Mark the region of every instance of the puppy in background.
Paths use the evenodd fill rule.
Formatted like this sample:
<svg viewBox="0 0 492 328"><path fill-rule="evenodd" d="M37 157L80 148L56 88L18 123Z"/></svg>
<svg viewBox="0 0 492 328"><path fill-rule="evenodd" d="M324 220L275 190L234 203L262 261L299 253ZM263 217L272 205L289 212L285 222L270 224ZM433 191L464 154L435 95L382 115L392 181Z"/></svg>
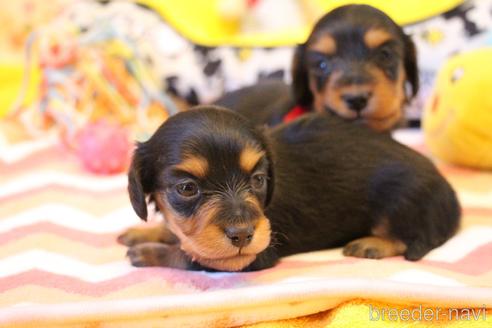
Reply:
<svg viewBox="0 0 492 328"><path fill-rule="evenodd" d="M337 8L323 16L315 25L306 42L297 47L292 63L292 84L291 89L281 82L273 82L263 83L235 91L218 100L216 104L234 108L240 113L249 118L256 124L264 124L273 125L291 120L305 113L313 111L319 112L328 111L348 120L353 120L362 122L377 132L392 130L403 120L403 107L418 91L418 71L415 46L413 42L393 20L380 10L366 5L348 5Z"/></svg>
<svg viewBox="0 0 492 328"><path fill-rule="evenodd" d="M253 124L231 110L202 106L176 115L168 119L147 142L138 144L131 165L128 190L133 208L141 219L147 219L147 199L155 203L165 222L157 227L131 228L119 237L120 242L129 247L128 256L134 266L161 266L184 269L200 269L230 271L257 270L272 267L282 256L342 246L344 255L374 259L402 255L409 260L417 260L452 236L459 226L460 208L453 190L428 159L391 139L364 126L358 126L327 113L310 114L266 132L259 131Z"/></svg>

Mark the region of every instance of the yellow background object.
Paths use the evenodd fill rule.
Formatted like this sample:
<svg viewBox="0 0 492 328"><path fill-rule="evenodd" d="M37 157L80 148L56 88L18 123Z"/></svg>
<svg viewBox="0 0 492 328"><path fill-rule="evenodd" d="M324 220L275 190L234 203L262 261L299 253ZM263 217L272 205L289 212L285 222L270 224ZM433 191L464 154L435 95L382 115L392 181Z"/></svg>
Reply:
<svg viewBox="0 0 492 328"><path fill-rule="evenodd" d="M433 93L424 111L423 126L426 142L433 155L447 162L470 167L486 169L492 169L492 46L453 57L440 69Z"/></svg>
<svg viewBox="0 0 492 328"><path fill-rule="evenodd" d="M445 315L439 316L439 320L426 321L424 320L406 320L390 321L388 315L385 315L385 320L370 320L370 309L392 309L392 311L401 311L405 309L411 310L419 306L403 305L374 301L358 299L341 304L332 310L326 311L311 315L290 319L255 324L246 326L245 328L287 328L316 327L343 328L347 327L360 328L434 328L442 327L459 328L486 328L491 326L492 322L492 309L485 310L484 308L472 309L478 318L477 320L473 319L467 320L466 314L466 310L459 312L452 310L451 314L454 315L454 320L447 319ZM436 308L423 306L421 310L430 309L434 315L438 311L441 313L449 313L447 308ZM413 317L418 318L418 311ZM377 319L375 314L372 319ZM460 320L456 320L457 315Z"/></svg>
<svg viewBox="0 0 492 328"><path fill-rule="evenodd" d="M8 61L0 61L0 117L3 117L11 108L14 103L18 98L22 83L24 71L24 67L22 62ZM25 102L28 103L34 99L36 93L39 80L39 72L34 72L30 82L31 82L26 94Z"/></svg>
<svg viewBox="0 0 492 328"><path fill-rule="evenodd" d="M274 46L291 45L302 42L306 39L311 29L311 25L301 29L285 31L278 33L239 34L237 25L221 18L217 9L219 0L138 0L139 3L146 5L155 10L180 33L191 41L199 44L211 46L224 45L249 46ZM315 6L320 7L320 15L342 5L352 3L369 4L384 11L398 23L403 25L417 22L439 14L455 7L464 0L442 0L438 1L420 0L372 0L360 1L336 0L298 0L302 1L313 1Z"/></svg>

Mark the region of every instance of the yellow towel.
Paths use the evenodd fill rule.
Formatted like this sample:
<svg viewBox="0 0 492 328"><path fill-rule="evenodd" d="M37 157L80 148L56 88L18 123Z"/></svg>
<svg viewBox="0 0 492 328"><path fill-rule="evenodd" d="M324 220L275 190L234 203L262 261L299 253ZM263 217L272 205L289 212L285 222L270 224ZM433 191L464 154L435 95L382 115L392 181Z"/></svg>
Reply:
<svg viewBox="0 0 492 328"><path fill-rule="evenodd" d="M470 309L450 309L401 305L365 300L354 300L342 304L332 310L325 311L315 314L291 319L260 323L252 325L244 326L250 328L287 328L308 327L313 328L320 327L341 328L345 327L358 328L405 328L409 327L416 328L432 328L441 327L462 328L460 327L484 328L492 326L492 309L486 310L482 308ZM400 315L403 320L395 321L395 315ZM383 320L380 313L383 308L386 312ZM406 308L409 312L409 320L406 320ZM411 320L412 310L415 320ZM390 310L393 313L391 317L388 314ZM449 314L454 318L448 319ZM425 316L425 311L427 311L427 319ZM432 316L434 320L429 320ZM439 312L438 320L436 320Z"/></svg>

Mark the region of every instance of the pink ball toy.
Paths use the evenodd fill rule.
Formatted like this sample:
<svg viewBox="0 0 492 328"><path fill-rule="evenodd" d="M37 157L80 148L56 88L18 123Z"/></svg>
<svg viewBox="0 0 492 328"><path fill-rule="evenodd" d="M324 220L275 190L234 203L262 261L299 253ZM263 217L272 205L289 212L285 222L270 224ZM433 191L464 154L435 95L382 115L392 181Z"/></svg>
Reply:
<svg viewBox="0 0 492 328"><path fill-rule="evenodd" d="M83 164L89 171L100 174L109 174L123 172L127 167L129 162L131 146L128 131L124 128L116 124L102 120L94 123L87 124L77 135L77 153Z"/></svg>

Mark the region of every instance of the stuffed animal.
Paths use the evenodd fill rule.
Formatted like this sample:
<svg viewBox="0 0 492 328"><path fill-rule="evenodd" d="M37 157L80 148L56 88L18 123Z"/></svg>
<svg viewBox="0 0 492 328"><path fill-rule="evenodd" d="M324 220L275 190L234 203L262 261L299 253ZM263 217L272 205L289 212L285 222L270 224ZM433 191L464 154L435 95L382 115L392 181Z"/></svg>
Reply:
<svg viewBox="0 0 492 328"><path fill-rule="evenodd" d="M487 47L458 55L448 60L440 70L431 96L424 111L423 120L423 128L426 142L432 154L442 160L453 164L482 169L492 169L492 47Z"/></svg>

